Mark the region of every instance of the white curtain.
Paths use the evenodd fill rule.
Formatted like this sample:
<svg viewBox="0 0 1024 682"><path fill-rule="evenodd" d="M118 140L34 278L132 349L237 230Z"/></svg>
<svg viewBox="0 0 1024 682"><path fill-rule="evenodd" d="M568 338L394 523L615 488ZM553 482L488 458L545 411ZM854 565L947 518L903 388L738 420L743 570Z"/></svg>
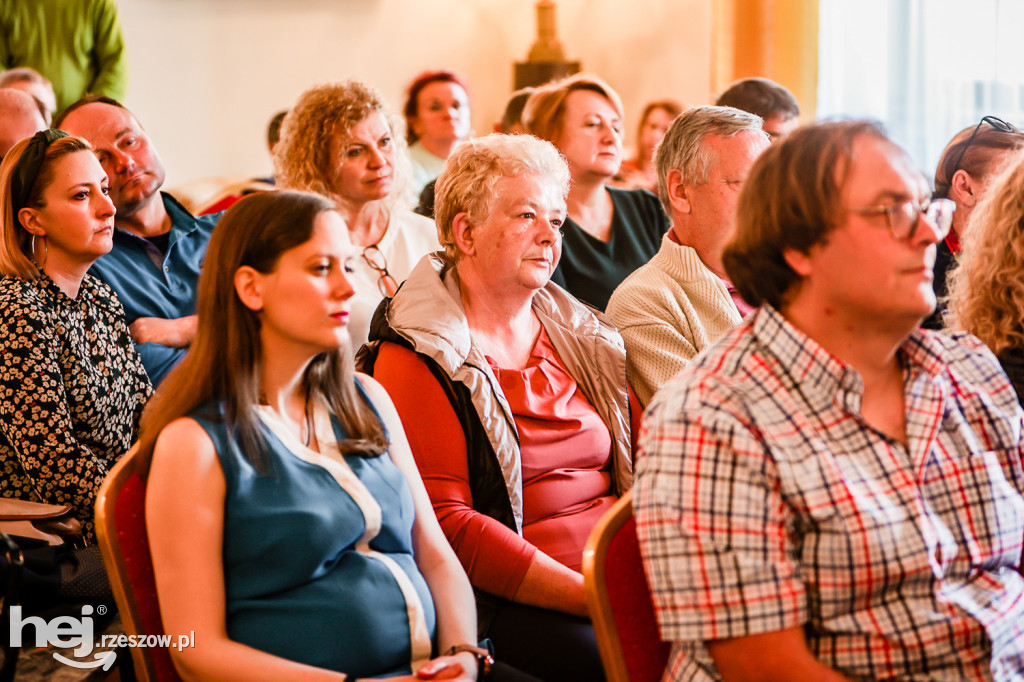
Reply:
<svg viewBox="0 0 1024 682"><path fill-rule="evenodd" d="M983 115L992 114L1021 127L1024 120L1024 0L820 0L818 118L870 118L883 122L891 137L908 150L927 177L932 178L940 153L954 133L978 122Z"/></svg>

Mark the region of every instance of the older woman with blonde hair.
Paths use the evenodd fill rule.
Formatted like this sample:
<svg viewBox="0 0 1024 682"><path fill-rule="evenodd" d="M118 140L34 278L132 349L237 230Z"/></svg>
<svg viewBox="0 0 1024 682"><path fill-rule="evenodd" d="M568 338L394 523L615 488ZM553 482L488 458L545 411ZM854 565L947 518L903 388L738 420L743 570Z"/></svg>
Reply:
<svg viewBox="0 0 1024 682"><path fill-rule="evenodd" d="M587 74L579 74L539 88L528 100L522 117L528 132L553 143L567 160L572 180L567 200L568 216L564 226L563 257L553 279L581 300L603 311L613 291L626 277L656 254L670 223L657 197L646 190L623 190L610 187L609 183L619 171L622 160L622 130L623 108L618 94L600 78Z"/></svg>
<svg viewBox="0 0 1024 682"><path fill-rule="evenodd" d="M623 342L611 322L549 280L559 261L570 173L554 146L529 135L493 135L468 141L454 151L437 184L437 221L445 254L423 258L398 294L379 310L359 366L373 372L395 401L441 526L477 590L481 635L493 639L500 655L513 665L545 680L600 680L603 675L584 599L581 568L583 544L596 521L631 484L631 414Z"/></svg>
<svg viewBox="0 0 1024 682"><path fill-rule="evenodd" d="M357 80L315 86L302 94L282 124L281 137L274 154L275 173L280 187L314 192L333 200L347 225L351 242L361 250L353 265L352 278L356 293L351 302L350 336L355 349L366 341L371 315L383 296L392 296L418 260L424 255L439 248L436 230L432 221L412 212L404 202L410 177L410 167L400 119L390 111L377 91Z"/></svg>
<svg viewBox="0 0 1024 682"><path fill-rule="evenodd" d="M964 238L962 255L958 267L950 273L948 302L950 317L947 322L951 328L965 330L980 338L996 355L1014 387L1020 400L1024 400L1024 159L1020 159L993 184L987 199L974 212Z"/></svg>

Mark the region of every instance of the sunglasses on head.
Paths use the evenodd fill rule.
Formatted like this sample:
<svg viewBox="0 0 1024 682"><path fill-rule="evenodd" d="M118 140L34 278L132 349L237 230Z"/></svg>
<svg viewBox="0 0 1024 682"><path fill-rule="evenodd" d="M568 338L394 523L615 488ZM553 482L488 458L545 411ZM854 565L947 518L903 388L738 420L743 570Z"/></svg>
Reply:
<svg viewBox="0 0 1024 682"><path fill-rule="evenodd" d="M970 147L978 132L982 126L987 123L997 131L1007 133L1013 132L1017 129L1012 125L997 117L987 115L982 117L958 155L956 162L953 166L949 174L950 179L960 168L960 165L967 151Z"/></svg>

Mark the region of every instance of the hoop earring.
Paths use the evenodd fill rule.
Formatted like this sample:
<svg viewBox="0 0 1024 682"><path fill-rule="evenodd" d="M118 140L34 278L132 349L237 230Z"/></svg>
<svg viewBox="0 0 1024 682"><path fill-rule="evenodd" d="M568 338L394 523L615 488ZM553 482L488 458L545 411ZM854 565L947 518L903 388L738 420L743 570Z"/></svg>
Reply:
<svg viewBox="0 0 1024 682"><path fill-rule="evenodd" d="M40 268L45 264L48 254L48 245L45 239L45 237L41 238L44 246L44 255L41 262L36 260L36 254L35 243L36 235L33 234L30 241L30 250L33 262Z"/></svg>

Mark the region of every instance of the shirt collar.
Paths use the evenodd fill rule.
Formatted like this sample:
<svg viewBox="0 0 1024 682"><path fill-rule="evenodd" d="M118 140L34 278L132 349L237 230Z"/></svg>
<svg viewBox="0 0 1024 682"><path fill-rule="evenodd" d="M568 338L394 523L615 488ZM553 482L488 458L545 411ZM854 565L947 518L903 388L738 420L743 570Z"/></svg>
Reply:
<svg viewBox="0 0 1024 682"><path fill-rule="evenodd" d="M196 217L191 214L179 201L169 194L161 191L160 193L164 203L165 208L171 220L171 225L172 241L174 241L173 236L175 232L188 233L198 228L198 223Z"/></svg>
<svg viewBox="0 0 1024 682"><path fill-rule="evenodd" d="M161 191L160 195L171 222L171 227L169 232L171 236L169 244L174 242L180 235L191 232L199 227L197 219L176 199L168 193ZM125 238L130 241L150 243L146 239L115 225L114 238Z"/></svg>
<svg viewBox="0 0 1024 682"><path fill-rule="evenodd" d="M784 316L771 306L766 304L756 313L752 327L754 336L779 363L782 371L790 377L795 384L794 388L810 402L815 410L821 410L826 404L837 400L853 411L858 413L863 384L858 372L830 353L811 338L792 325Z"/></svg>
<svg viewBox="0 0 1024 682"><path fill-rule="evenodd" d="M944 240L951 253L955 256L958 256L962 251L962 246L960 237L954 230L950 230Z"/></svg>
<svg viewBox="0 0 1024 682"><path fill-rule="evenodd" d="M31 281L33 286L39 291L40 295L47 300L52 307L68 308L85 305L102 305L109 308L109 298L102 295L94 278L88 274L84 277L80 286L77 298L73 299L64 292L49 275L40 270L40 276Z"/></svg>
<svg viewBox="0 0 1024 682"><path fill-rule="evenodd" d="M796 383L794 387L817 409L823 408L826 402L834 402L855 413L859 413L863 391L863 381L855 369L830 353L813 339L792 325L784 316L771 306L767 304L757 311L752 323L753 334L760 344L777 359L782 369ZM902 343L898 351L906 373L913 375L922 372L934 379L946 371L946 365L942 358L941 348L928 331L917 328Z"/></svg>

